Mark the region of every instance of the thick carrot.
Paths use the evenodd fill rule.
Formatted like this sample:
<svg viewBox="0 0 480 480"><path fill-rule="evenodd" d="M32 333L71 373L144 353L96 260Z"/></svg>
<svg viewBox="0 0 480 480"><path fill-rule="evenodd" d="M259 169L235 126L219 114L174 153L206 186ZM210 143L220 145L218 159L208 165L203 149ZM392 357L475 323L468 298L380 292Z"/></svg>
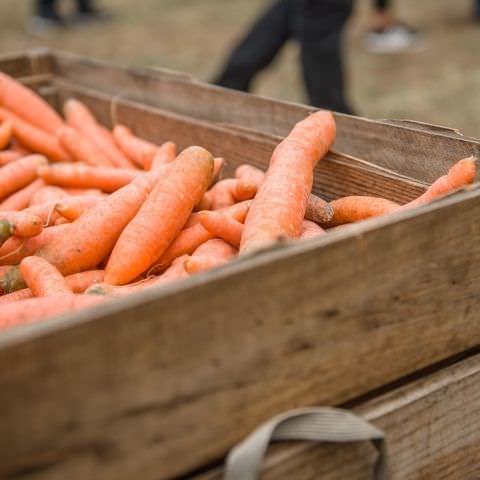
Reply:
<svg viewBox="0 0 480 480"><path fill-rule="evenodd" d="M319 225L314 222L305 219L302 225L302 230L300 238L303 239L314 237L325 234L326 233Z"/></svg>
<svg viewBox="0 0 480 480"><path fill-rule="evenodd" d="M12 121L13 134L19 142L33 152L44 155L53 161L70 161L69 156L60 144L58 138L32 125L16 116L12 113L4 109L0 108L0 120L4 120L8 119Z"/></svg>
<svg viewBox="0 0 480 480"><path fill-rule="evenodd" d="M9 195L28 185L37 178L37 168L47 162L46 158L40 155L30 155L5 166L0 169L0 200L4 199Z"/></svg>
<svg viewBox="0 0 480 480"><path fill-rule="evenodd" d="M11 111L29 123L44 131L54 134L64 123L62 119L54 109L44 100L34 92L6 74L0 72L0 105Z"/></svg>
<svg viewBox="0 0 480 480"><path fill-rule="evenodd" d="M74 160L80 162L84 162L89 165L96 166L113 167L114 163L92 142L84 134L69 126L63 126L58 132L58 137L61 144Z"/></svg>
<svg viewBox="0 0 480 480"><path fill-rule="evenodd" d="M14 162L25 155L12 149L8 150L0 151L0 166L4 166L13 162Z"/></svg>
<svg viewBox="0 0 480 480"><path fill-rule="evenodd" d="M97 305L103 302L104 298L97 296L72 294L68 295L60 295L52 297L31 298L8 304L2 305L2 316L0 322L0 329L5 329L49 318L58 315Z"/></svg>
<svg viewBox="0 0 480 480"><path fill-rule="evenodd" d="M205 229L207 230L213 235L224 240L238 249L240 245L241 237L243 230L243 224L235 219L218 211L206 211L204 212L199 212L199 216L200 222Z"/></svg>
<svg viewBox="0 0 480 480"><path fill-rule="evenodd" d="M38 250L36 254L46 259L56 266L62 274L66 275L92 269L108 256L125 226L132 220L146 199L153 187L164 174L163 168L146 173L136 178L129 184L103 199L71 224L54 227L64 229L61 235L51 239L48 243Z"/></svg>
<svg viewBox="0 0 480 480"><path fill-rule="evenodd" d="M242 238L240 252L247 253L268 246L282 238L299 238L310 192L313 182L313 170L318 160L324 156L335 139L335 123L332 113L325 111L321 111L313 114L297 124L290 133L275 149L264 181L260 187L251 207L246 220Z"/></svg>
<svg viewBox="0 0 480 480"><path fill-rule="evenodd" d="M114 127L113 134L114 138L117 145L129 159L142 168L146 170L150 169L151 166L158 149L157 145L142 139L133 134L129 128L123 125L117 125Z"/></svg>
<svg viewBox="0 0 480 480"><path fill-rule="evenodd" d="M194 206L199 202L209 185L213 174L213 158L209 152L200 147L189 147L182 152L172 164L167 166L168 172L165 179L156 185L135 218L131 221L122 233L113 250L106 268L105 279L107 283L118 285L128 283L150 267L166 250L185 224Z"/></svg>
<svg viewBox="0 0 480 480"><path fill-rule="evenodd" d="M457 189L473 183L476 175L476 157L469 157L459 161L452 166L447 174L438 179L421 195L416 199L406 204L401 208L411 208L426 204L437 198Z"/></svg>
<svg viewBox="0 0 480 480"><path fill-rule="evenodd" d="M108 157L115 166L125 168L135 168L134 166L116 145L108 131L103 126L99 125L94 117L87 107L80 101L73 99L68 99L64 105L64 113L68 124L75 128L89 139L104 155Z"/></svg>
<svg viewBox="0 0 480 480"><path fill-rule="evenodd" d="M228 243L221 239L211 239L206 242L197 248L191 257L185 261L185 270L191 274L220 266L226 263L230 259L237 254L237 249L232 246Z"/></svg>
<svg viewBox="0 0 480 480"><path fill-rule="evenodd" d="M170 163L174 161L177 155L177 147L175 143L169 141L162 144L157 150L151 164L151 169L157 168L158 166Z"/></svg>
<svg viewBox="0 0 480 480"><path fill-rule="evenodd" d="M8 146L10 142L12 135L12 124L10 120L5 120L0 126L0 150L2 150Z"/></svg>
<svg viewBox="0 0 480 480"><path fill-rule="evenodd" d="M20 265L20 271L27 286L32 292L34 296L38 297L45 296L68 295L73 293L67 284L65 279L55 267L47 261L42 258L35 256L30 256L23 259Z"/></svg>
<svg viewBox="0 0 480 480"><path fill-rule="evenodd" d="M20 212L16 211L10 212L0 212L0 223L10 223L12 234L21 237L32 237L41 233L43 229L43 222L41 218L24 211Z"/></svg>
<svg viewBox="0 0 480 480"><path fill-rule="evenodd" d="M113 192L123 187L128 184L135 178L142 174L139 170L127 169L100 167L99 168L77 163L68 163L64 164L47 165L38 169L38 174L46 183L63 187L88 188L97 188L107 192Z"/></svg>
<svg viewBox="0 0 480 480"><path fill-rule="evenodd" d="M49 203L53 203L59 201L63 198L68 197L68 193L61 188L54 186L46 185L35 192L32 197L29 204L31 206L41 205ZM42 167L39 167L39 173ZM45 168L49 168L46 165Z"/></svg>
<svg viewBox="0 0 480 480"><path fill-rule="evenodd" d="M75 220L88 210L99 203L103 198L96 196L79 196L77 197L70 197L64 201L57 202L54 207L57 212L63 217L70 221L74 221Z"/></svg>
<svg viewBox="0 0 480 480"><path fill-rule="evenodd" d="M45 186L45 184L42 179L37 179L25 187L12 194L5 199L0 205L0 210L12 211L16 211L21 210L28 207L33 196L38 190Z"/></svg>

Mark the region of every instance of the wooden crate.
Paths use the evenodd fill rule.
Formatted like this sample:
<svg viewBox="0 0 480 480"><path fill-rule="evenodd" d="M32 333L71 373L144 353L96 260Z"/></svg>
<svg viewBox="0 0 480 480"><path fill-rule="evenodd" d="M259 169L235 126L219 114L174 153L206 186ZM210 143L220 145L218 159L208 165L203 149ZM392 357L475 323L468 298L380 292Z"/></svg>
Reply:
<svg viewBox="0 0 480 480"><path fill-rule="evenodd" d="M262 421L293 406L341 404L397 379L477 345L480 319L477 313L480 289L480 191L473 187L425 207L345 227L320 238L284 246L234 262L222 268L88 310L4 333L0 338L0 478L63 479L165 479L183 475L221 458L230 447ZM136 133L154 141L175 140L181 147L197 143L226 158L231 169L244 161L264 168L286 125L305 115L309 109L206 86L177 74L125 70L64 54L43 52L0 59L0 67L48 95L56 106L71 95L84 100L107 126L116 120L133 128ZM453 134L338 116L340 136L335 153L329 154L316 170L314 191L328 198L352 194L378 194L402 203L416 197L431 179L440 175L459 157L479 151L479 143ZM260 129L260 117L271 127ZM232 109L231 122L227 114L226 105Z"/></svg>

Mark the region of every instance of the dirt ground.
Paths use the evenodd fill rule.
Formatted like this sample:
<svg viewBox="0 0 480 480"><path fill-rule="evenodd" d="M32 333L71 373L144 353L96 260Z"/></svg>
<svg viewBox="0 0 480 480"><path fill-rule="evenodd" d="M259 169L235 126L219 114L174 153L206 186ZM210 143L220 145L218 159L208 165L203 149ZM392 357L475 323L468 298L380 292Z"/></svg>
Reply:
<svg viewBox="0 0 480 480"><path fill-rule="evenodd" d="M475 24L470 17L472 0L396 0L399 16L426 33L428 42L427 48L424 52L399 55L373 55L365 51L362 45L362 36L368 24L369 0L359 0L355 15L350 22L346 47L350 94L353 105L361 115L373 118L408 118L458 128L466 135L480 137L480 24ZM30 47L44 45L130 65L155 65L188 72L201 79L207 81L213 77L231 46L256 15L270 0L145 0L103 0L102 5L116 16L109 24L77 27L40 39L27 34L25 28L31 6L28 0L0 0L0 52L18 51ZM267 71L261 74L255 84L255 92L263 95L303 102L304 96L295 45L290 45ZM64 0L62 7L68 10L72 2Z"/></svg>

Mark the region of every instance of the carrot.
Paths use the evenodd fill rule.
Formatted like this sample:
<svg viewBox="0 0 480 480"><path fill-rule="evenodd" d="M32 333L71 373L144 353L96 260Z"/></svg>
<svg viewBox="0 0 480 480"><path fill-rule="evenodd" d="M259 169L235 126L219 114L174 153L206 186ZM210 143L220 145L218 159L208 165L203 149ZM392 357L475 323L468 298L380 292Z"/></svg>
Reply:
<svg viewBox="0 0 480 480"><path fill-rule="evenodd" d="M58 137L62 146L69 154L73 159L79 162L84 162L89 165L96 166L112 167L115 165L99 148L84 135L75 129L69 126L63 126L58 132Z"/></svg>
<svg viewBox="0 0 480 480"><path fill-rule="evenodd" d="M123 125L115 125L113 132L114 139L117 145L129 159L142 168L146 170L150 169L151 166L158 149L157 145L135 136L129 128Z"/></svg>
<svg viewBox="0 0 480 480"><path fill-rule="evenodd" d="M113 250L105 270L105 282L116 285L127 283L149 268L166 250L185 224L194 206L199 202L209 185L213 174L213 158L209 152L200 147L189 147L182 152L172 164L167 166L168 172L164 181L157 184L134 219L130 222L121 235Z"/></svg>
<svg viewBox="0 0 480 480"><path fill-rule="evenodd" d="M8 146L10 142L12 135L12 124L10 120L5 120L0 126L0 150L2 150Z"/></svg>
<svg viewBox="0 0 480 480"><path fill-rule="evenodd" d="M44 258L57 267L62 274L66 275L94 268L104 259L108 256L125 226L132 220L146 199L153 187L164 174L163 168L146 173L136 178L129 184L99 202L71 224L51 228L63 229L61 235L54 236L35 253Z"/></svg>
<svg viewBox="0 0 480 480"><path fill-rule="evenodd" d="M416 199L403 206L402 208L411 208L426 204L437 198L457 189L473 183L476 175L476 158L472 156L459 161L452 166L447 174L438 179L421 195Z"/></svg>
<svg viewBox="0 0 480 480"><path fill-rule="evenodd" d="M54 225L62 225L66 224L71 223L70 220L64 217L60 217L55 220Z"/></svg>
<svg viewBox="0 0 480 480"><path fill-rule="evenodd" d="M196 207L197 210L214 210L224 208L232 205L236 203L233 193L236 189L237 181L234 179L226 179L218 182L206 193Z"/></svg>
<svg viewBox="0 0 480 480"><path fill-rule="evenodd" d="M134 168L134 166L118 148L114 142L109 132L103 126L99 125L94 117L87 107L80 101L73 99L68 99L64 105L64 113L68 124L76 129L91 141L115 166L125 168Z"/></svg>
<svg viewBox="0 0 480 480"><path fill-rule="evenodd" d="M240 245L241 237L243 230L243 224L235 219L217 211L205 211L199 213L199 216L201 225L213 235L224 240L238 249Z"/></svg>
<svg viewBox="0 0 480 480"><path fill-rule="evenodd" d="M38 190L45 186L45 184L42 179L37 179L25 187L19 190L13 194L7 197L0 205L0 210L12 211L16 211L21 210L28 207L33 196Z"/></svg>
<svg viewBox="0 0 480 480"><path fill-rule="evenodd" d="M13 162L14 162L25 155L16 151L12 149L8 150L0 151L0 166L4 166Z"/></svg>
<svg viewBox="0 0 480 480"><path fill-rule="evenodd" d="M51 226L58 219L59 215L55 210L56 201L44 204L31 206L23 210L22 212L37 216L42 220L44 227ZM71 199L68 197L64 197L64 202Z"/></svg>
<svg viewBox="0 0 480 480"><path fill-rule="evenodd" d="M237 249L233 247L228 243L221 239L211 239L206 242L197 248L191 257L185 261L185 270L191 274L220 266L224 264L237 253Z"/></svg>
<svg viewBox="0 0 480 480"><path fill-rule="evenodd" d="M38 174L46 183L56 185L63 187L86 188L97 188L107 192L113 192L123 187L128 184L135 178L142 174L137 170L127 169L100 167L96 168L91 166L75 163L64 164L46 165L38 169Z"/></svg>
<svg viewBox="0 0 480 480"><path fill-rule="evenodd" d="M19 212L15 211L10 212L0 212L0 223L6 224L7 223L11 225L12 235L22 237L32 237L41 233L43 229L43 222L41 218L24 211Z"/></svg>
<svg viewBox="0 0 480 480"><path fill-rule="evenodd" d="M296 124L288 136L278 145L273 153L265 179L260 187L247 216L242 237L240 252L247 253L272 244L282 238L299 238L310 192L313 182L313 170L318 160L324 156L335 139L335 123L332 113L325 111L319 111Z"/></svg>
<svg viewBox="0 0 480 480"><path fill-rule="evenodd" d="M34 322L58 315L97 305L105 300L101 297L73 294L69 295L61 295L50 297L31 298L8 304L2 305L2 316L0 322L0 329L5 329Z"/></svg>
<svg viewBox="0 0 480 480"><path fill-rule="evenodd" d="M319 225L314 222L305 219L302 225L302 231L300 237L302 239L310 238L325 234L326 233Z"/></svg>
<svg viewBox="0 0 480 480"><path fill-rule="evenodd" d="M101 197L95 196L79 196L77 197L69 198L64 201L58 202L54 207L57 212L63 217L70 221L74 221L78 218L89 209L96 205L101 201Z"/></svg>
<svg viewBox="0 0 480 480"><path fill-rule="evenodd" d="M213 177L212 181L214 182L218 181L222 173L223 169L225 166L225 161L224 159L220 157L216 157L215 159L214 157L214 170Z"/></svg>
<svg viewBox="0 0 480 480"><path fill-rule="evenodd" d="M30 289L28 288L22 288L21 290L17 290L12 292L5 295L0 296L0 305L4 305L3 304L15 302L33 297L33 295Z"/></svg>
<svg viewBox="0 0 480 480"><path fill-rule="evenodd" d="M67 285L66 281L59 271L51 264L42 258L35 256L30 256L23 259L20 265L20 272L26 284L30 289L35 297L45 296L68 295L73 293L71 289Z"/></svg>
<svg viewBox="0 0 480 480"><path fill-rule="evenodd" d="M18 116L40 129L54 135L63 124L63 120L48 103L35 93L11 77L3 73L0 73L0 105L16 114Z"/></svg>
<svg viewBox="0 0 480 480"><path fill-rule="evenodd" d="M348 196L329 202L334 212L333 218L328 222L321 225L327 227L332 227L355 222L390 213L401 208L398 204L389 200L381 198L364 196Z"/></svg>
<svg viewBox="0 0 480 480"><path fill-rule="evenodd" d="M12 138L11 142L11 150L12 150L21 154L24 156L29 155L36 152L34 152L33 151L27 148L19 142L16 138Z"/></svg>
<svg viewBox="0 0 480 480"><path fill-rule="evenodd" d="M41 165L47 162L46 158L40 155L30 155L5 166L0 169L0 200L6 198L7 196L28 185L37 178L37 168Z"/></svg>
<svg viewBox="0 0 480 480"><path fill-rule="evenodd" d="M152 161L150 169L154 169L161 165L167 164L173 162L177 155L177 147L175 143L171 142L165 142L158 148Z"/></svg>
<svg viewBox="0 0 480 480"><path fill-rule="evenodd" d="M46 185L36 191L33 195L30 201L29 205L31 206L40 205L48 203L53 203L59 201L63 198L68 197L68 195L66 191L59 187ZM42 167L39 167L38 171L40 172ZM47 166L44 167L48 168Z"/></svg>
<svg viewBox="0 0 480 480"><path fill-rule="evenodd" d="M25 288L26 285L21 274L18 266L13 266L5 270L0 274L0 292L8 294ZM2 315L4 315L3 307L2 309Z"/></svg>
<svg viewBox="0 0 480 480"><path fill-rule="evenodd" d="M96 188L73 188L67 187L63 189L71 196L96 196L103 197L107 195L107 194Z"/></svg>

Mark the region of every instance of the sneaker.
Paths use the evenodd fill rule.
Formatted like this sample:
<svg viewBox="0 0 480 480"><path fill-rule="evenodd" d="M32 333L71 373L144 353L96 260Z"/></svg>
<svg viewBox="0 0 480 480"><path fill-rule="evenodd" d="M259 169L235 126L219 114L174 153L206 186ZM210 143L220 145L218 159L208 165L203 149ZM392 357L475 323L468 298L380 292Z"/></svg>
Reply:
<svg viewBox="0 0 480 480"><path fill-rule="evenodd" d="M112 20L112 15L108 12L101 10L94 9L86 11L79 11L72 15L69 19L69 23L75 25L80 25L88 23L99 22L106 22Z"/></svg>
<svg viewBox="0 0 480 480"><path fill-rule="evenodd" d="M401 23L396 23L380 31L371 31L366 34L365 41L365 48L372 53L400 53L408 51L419 51L425 49L425 44L423 35L406 25Z"/></svg>
<svg viewBox="0 0 480 480"><path fill-rule="evenodd" d="M36 15L31 17L28 22L26 28L27 32L32 35L37 37L44 38L48 36L52 33L61 29L65 27L65 24L63 20L60 16L52 14L53 15Z"/></svg>

